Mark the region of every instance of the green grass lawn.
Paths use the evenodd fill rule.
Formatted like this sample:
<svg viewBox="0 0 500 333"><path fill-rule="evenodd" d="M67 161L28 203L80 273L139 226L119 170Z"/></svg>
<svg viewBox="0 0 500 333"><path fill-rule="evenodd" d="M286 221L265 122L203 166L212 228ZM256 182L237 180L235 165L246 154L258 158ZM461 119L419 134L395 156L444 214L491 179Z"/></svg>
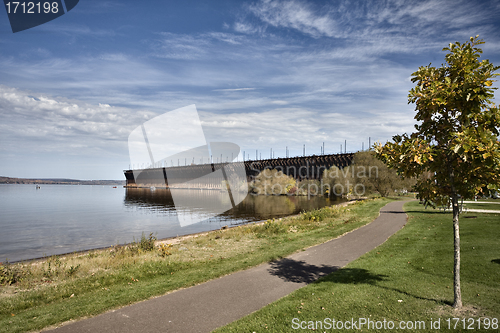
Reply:
<svg viewBox="0 0 500 333"><path fill-rule="evenodd" d="M23 332L37 330L73 319L93 316L115 308L143 300L181 288L187 287L290 254L301 249L327 241L370 222L378 216L380 208L390 201L385 198L356 203L345 207L333 206L305 213L299 216L211 232L207 234L185 239L167 248L164 253L158 248L145 252L136 247L119 247L70 256L52 257L44 261L0 266L0 295L0 332Z"/></svg>
<svg viewBox="0 0 500 333"><path fill-rule="evenodd" d="M452 215L425 208L414 201L404 205L409 217L407 225L390 238L387 242L336 272L306 286L252 314L215 331L220 332L294 332L315 329L320 332L329 331L333 319L343 323L356 321L357 328L364 321L363 331L375 332L380 331L389 332L390 321L396 326L413 327L416 332L437 332L429 323L439 320L441 330L451 327L453 331L468 331L462 326L478 331L498 332L500 313L500 215L473 213L478 218L464 218L467 214L463 215L460 221L461 241L461 281L464 309L458 313L452 309L453 297L453 248ZM367 327L368 320L372 322L371 327ZM387 329L383 329L385 319ZM450 319L455 317L461 320Z"/></svg>
<svg viewBox="0 0 500 333"><path fill-rule="evenodd" d="M488 198L481 198L476 201L478 202L487 202L496 203L500 204L500 199ZM470 200L466 200L469 201L475 201L472 199L468 199Z"/></svg>
<svg viewBox="0 0 500 333"><path fill-rule="evenodd" d="M479 202L472 203L468 203L464 204L467 209L475 209L494 210L500 210L500 202L483 203L478 201Z"/></svg>

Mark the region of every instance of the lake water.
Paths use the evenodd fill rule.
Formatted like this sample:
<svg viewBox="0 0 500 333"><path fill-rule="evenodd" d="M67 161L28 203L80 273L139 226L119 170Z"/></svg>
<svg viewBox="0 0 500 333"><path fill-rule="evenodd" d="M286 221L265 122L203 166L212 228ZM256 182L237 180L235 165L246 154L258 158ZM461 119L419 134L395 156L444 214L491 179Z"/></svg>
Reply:
<svg viewBox="0 0 500 333"><path fill-rule="evenodd" d="M159 239L218 229L224 226L230 226L285 216L338 203L323 197L271 196L256 196L248 195L245 200L234 208L218 216L205 219L207 212L189 207L182 207L202 221L182 228L179 224L172 198L168 190L135 189L115 188L111 186L67 185L41 185L40 190L34 185L0 184L0 262L5 260L16 261L128 243L140 239L143 232L147 235L152 231ZM197 201L209 206L211 202L218 200L219 191L177 190Z"/></svg>

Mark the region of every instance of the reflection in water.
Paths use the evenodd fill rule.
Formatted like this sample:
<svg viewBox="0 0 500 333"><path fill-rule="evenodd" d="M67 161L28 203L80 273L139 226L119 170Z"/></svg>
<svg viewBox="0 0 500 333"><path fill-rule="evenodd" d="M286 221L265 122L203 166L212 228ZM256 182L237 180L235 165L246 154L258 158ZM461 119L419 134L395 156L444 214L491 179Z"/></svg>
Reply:
<svg viewBox="0 0 500 333"><path fill-rule="evenodd" d="M255 221L286 216L309 210L340 203L346 201L342 199L333 200L320 196L313 196L308 199L307 196L257 196L249 195L239 204L235 207L213 218L209 218L213 213L210 207L219 207L222 202L228 199L224 192L215 190L163 189L158 189L152 190L148 188L127 188L125 198L125 205L128 207L136 207L140 209L160 211L171 214L178 210L202 216L206 215L208 220L218 221L225 220L232 224L238 224ZM172 191L176 191L175 196L184 198L181 205L175 206L172 197Z"/></svg>
<svg viewBox="0 0 500 333"><path fill-rule="evenodd" d="M149 188L126 188L125 203L124 201L125 206L132 207L136 206L141 207L151 207L164 208L166 211L175 209L173 200L169 190L167 189L160 189L152 190Z"/></svg>
<svg viewBox="0 0 500 333"><path fill-rule="evenodd" d="M240 205L235 208L239 209L242 214L248 214L249 212L260 219L264 219L294 214L297 211L295 203L287 196L257 196L249 195Z"/></svg>

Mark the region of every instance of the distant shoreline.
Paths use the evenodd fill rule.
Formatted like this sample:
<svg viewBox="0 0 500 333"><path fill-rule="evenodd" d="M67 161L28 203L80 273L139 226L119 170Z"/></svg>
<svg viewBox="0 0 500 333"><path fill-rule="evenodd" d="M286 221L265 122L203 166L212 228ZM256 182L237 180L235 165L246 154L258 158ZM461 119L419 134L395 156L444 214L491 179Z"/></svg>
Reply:
<svg viewBox="0 0 500 333"><path fill-rule="evenodd" d="M8 177L0 177L0 184L35 184L39 185L46 184L46 185L51 184L74 185L107 185L124 186L127 182L124 180L84 180L59 178L41 179L14 178Z"/></svg>

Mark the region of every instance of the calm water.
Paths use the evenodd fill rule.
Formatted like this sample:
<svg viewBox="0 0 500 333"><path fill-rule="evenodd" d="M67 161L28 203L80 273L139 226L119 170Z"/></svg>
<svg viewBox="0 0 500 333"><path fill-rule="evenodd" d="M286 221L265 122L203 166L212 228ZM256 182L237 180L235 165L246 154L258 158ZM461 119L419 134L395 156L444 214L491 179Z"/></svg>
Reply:
<svg viewBox="0 0 500 333"><path fill-rule="evenodd" d="M104 247L131 242L139 238L143 232L147 235L153 231L159 239L217 229L227 225L235 225L288 215L336 203L322 197L297 197L275 196L249 196L233 209L221 215L181 228L178 222L176 213L170 193L166 190L134 189L115 188L107 186L42 185L40 190L34 185L0 185L0 260L16 261L63 253ZM218 198L218 192L189 190L179 190L185 195L207 205L222 198ZM202 220L207 213L199 209L182 207Z"/></svg>

